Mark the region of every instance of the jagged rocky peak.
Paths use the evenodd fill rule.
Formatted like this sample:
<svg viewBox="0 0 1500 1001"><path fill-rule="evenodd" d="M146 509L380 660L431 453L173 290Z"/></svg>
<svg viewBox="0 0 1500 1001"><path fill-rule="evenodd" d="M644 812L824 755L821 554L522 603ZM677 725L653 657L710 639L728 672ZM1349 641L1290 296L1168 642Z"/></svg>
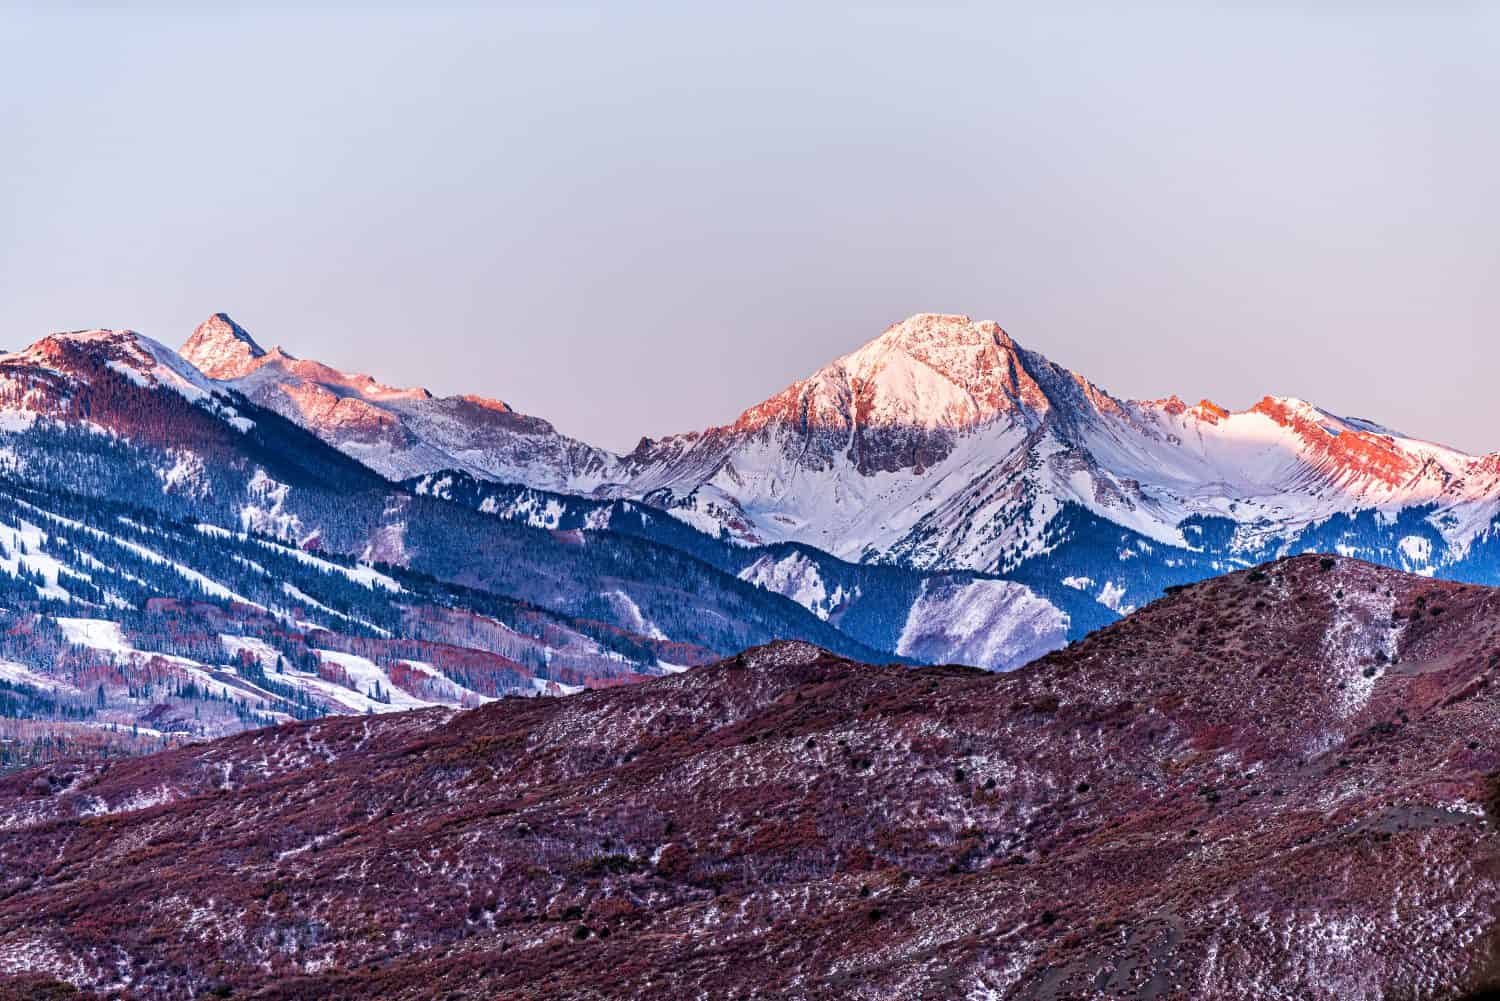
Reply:
<svg viewBox="0 0 1500 1001"><path fill-rule="evenodd" d="M131 406L114 393L97 394L102 387L124 380L142 389L171 391L203 407L242 430L250 426L233 408L216 399L214 383L170 349L148 337L128 329L95 329L52 333L16 353L0 356L0 410L45 415L70 421L85 420L91 424L122 432L134 426Z"/></svg>
<svg viewBox="0 0 1500 1001"><path fill-rule="evenodd" d="M254 366L254 362L268 354L248 332L225 312L216 312L197 327L181 349L181 355L206 375L216 379L233 379L244 375Z"/></svg>
<svg viewBox="0 0 1500 1001"><path fill-rule="evenodd" d="M891 325L877 337L853 353L850 358L876 356L896 351L907 354L957 379L968 379L973 373L972 366L984 359L1012 353L1018 348L1014 340L995 321L975 321L965 314L918 313Z"/></svg>
<svg viewBox="0 0 1500 1001"><path fill-rule="evenodd" d="M1119 406L1109 395L1085 379L1020 346L999 324L957 314L919 313L887 328L881 335L741 415L734 428L750 432L771 424L793 423L811 429L893 428L905 430L965 430L1010 415L1032 426L1049 417L1068 424L1100 412L1118 412Z"/></svg>
<svg viewBox="0 0 1500 1001"><path fill-rule="evenodd" d="M85 330L52 332L10 356L13 360L56 360L70 350L109 351L133 344L139 335L133 330L96 328Z"/></svg>

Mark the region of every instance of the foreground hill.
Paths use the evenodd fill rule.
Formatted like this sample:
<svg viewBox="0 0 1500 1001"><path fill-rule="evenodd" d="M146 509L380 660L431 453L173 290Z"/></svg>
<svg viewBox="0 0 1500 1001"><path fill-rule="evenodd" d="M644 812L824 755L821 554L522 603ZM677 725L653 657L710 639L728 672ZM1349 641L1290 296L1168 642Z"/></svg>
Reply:
<svg viewBox="0 0 1500 1001"><path fill-rule="evenodd" d="M384 998L792 997L797 998L1251 998L1452 997L1500 977L1494 916L1500 904L1500 842L1495 837L1500 593L1334 558L1300 557L1191 586L1013 674L861 665L801 644L775 644L673 678L553 700L503 700L466 713L449 709L295 724L107 766L61 765L0 780L0 968L135 997Z"/></svg>

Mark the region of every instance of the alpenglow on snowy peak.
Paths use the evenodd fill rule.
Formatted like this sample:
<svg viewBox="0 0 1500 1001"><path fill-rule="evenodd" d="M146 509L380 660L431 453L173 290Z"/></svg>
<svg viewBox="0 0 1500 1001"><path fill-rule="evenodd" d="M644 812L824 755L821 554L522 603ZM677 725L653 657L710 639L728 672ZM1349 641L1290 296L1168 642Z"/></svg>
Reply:
<svg viewBox="0 0 1500 1001"><path fill-rule="evenodd" d="M481 477L548 489L589 491L605 480L616 459L610 454L560 434L545 420L519 413L504 402L471 395L437 398L425 389L388 386L367 375L342 372L316 361L297 358L278 347L265 352L248 333L225 314L217 313L198 327L182 349L183 357L201 370L318 435L323 440L394 481L446 469L461 470Z"/></svg>
<svg viewBox="0 0 1500 1001"><path fill-rule="evenodd" d="M1049 420L1069 426L1098 412L1118 410L1118 404L1092 384L1020 346L994 322L974 322L963 316L921 314L895 325L874 340L743 413L733 425L655 442L644 442L631 457L640 466L650 466L659 454L677 451L698 452L706 458L711 446L728 440L775 436L789 430L799 437L798 463L806 469L833 469L848 461L861 476L900 472L923 473L949 455L961 435L1001 420L1032 431Z"/></svg>
<svg viewBox="0 0 1500 1001"><path fill-rule="evenodd" d="M230 318L226 313L219 312L214 314L197 327L182 348L181 355L206 375L215 379L231 379L248 370L256 359L264 357L266 353L247 331Z"/></svg>
<svg viewBox="0 0 1500 1001"><path fill-rule="evenodd" d="M265 353L228 317L211 318L184 348L185 357L391 479L455 470L486 480L585 496L642 500L702 531L748 544L803 543L849 560L932 570L974 570L1013 576L1070 610L1076 631L1150 600L1163 585L1195 579L1281 553L1334 548L1406 570L1500 580L1495 519L1500 503L1500 456L1477 457L1405 436L1365 420L1342 418L1300 400L1270 396L1242 412L1178 400L1125 400L1021 345L996 323L952 314L917 314L742 414L734 423L642 443L629 455L617 456L560 434L546 421L476 397L434 398L423 390L398 389L274 350Z"/></svg>
<svg viewBox="0 0 1500 1001"><path fill-rule="evenodd" d="M1477 457L1398 434L1367 421L1341 418L1303 401L1269 396L1243 413L1177 400L1124 401L1018 343L997 325L956 315L923 314L912 317L723 426L642 444L626 460L626 491L670 508L704 529L719 527L751 542L800 541L855 560L1019 574L1033 584L1066 581L1116 612L1148 599L1179 574L1201 576L1272 554L1322 545L1415 571L1489 575L1500 488L1500 456ZM1052 567L1045 582L1032 579L1043 556Z"/></svg>
<svg viewBox="0 0 1500 1001"><path fill-rule="evenodd" d="M78 387L94 383L102 367L143 389L165 388L225 419L230 426L243 433L251 423L237 414L227 394L201 371L165 346L133 330L94 329L50 334L20 351L0 355L0 414L9 413L11 422L30 422L37 417L67 415L89 422L95 408Z"/></svg>

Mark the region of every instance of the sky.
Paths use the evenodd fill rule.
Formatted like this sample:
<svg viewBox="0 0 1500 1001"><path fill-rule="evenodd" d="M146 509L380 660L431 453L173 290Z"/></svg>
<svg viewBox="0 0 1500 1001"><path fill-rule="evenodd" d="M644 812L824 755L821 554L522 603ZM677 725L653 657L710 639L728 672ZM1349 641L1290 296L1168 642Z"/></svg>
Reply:
<svg viewBox="0 0 1500 1001"><path fill-rule="evenodd" d="M1267 394L1292 395L1473 451L1500 451L1500 128L1500 7L1475 5L1188 6L942 8L632 4L598 8L230 10L6 7L0 15L0 347L15 349L53 330L128 326L176 347L208 313L226 310L264 343L390 382L497 397L607 448L724 421L917 311L955 312L998 321L1019 341L1121 396L1207 398L1238 410Z"/></svg>

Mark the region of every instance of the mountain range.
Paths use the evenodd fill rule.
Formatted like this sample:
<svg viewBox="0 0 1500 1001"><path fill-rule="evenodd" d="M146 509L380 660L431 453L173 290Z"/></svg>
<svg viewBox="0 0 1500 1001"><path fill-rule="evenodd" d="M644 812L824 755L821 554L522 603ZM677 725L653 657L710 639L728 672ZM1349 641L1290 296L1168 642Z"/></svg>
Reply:
<svg viewBox="0 0 1500 1001"><path fill-rule="evenodd" d="M1500 986L1497 709L1500 455L1472 456L1296 400L1269 396L1248 410L1125 399L1019 345L996 324L937 314L916 315L726 424L607 452L496 400L399 387L265 347L227 314L213 314L177 351L132 330L53 333L0 363L0 999L653 997L926 998L1480 998Z"/></svg>
<svg viewBox="0 0 1500 1001"><path fill-rule="evenodd" d="M264 349L222 313L200 326L182 349L185 360L395 480L447 473L585 498L635 500L667 512L700 532L748 547L796 542L855 564L1001 576L1025 584L1068 617L1073 638L1154 597L1162 587L1297 551L1332 550L1417 572L1485 582L1500 580L1496 528L1500 510L1500 454L1473 456L1291 398L1268 396L1247 411L1233 412L1206 401L1125 400L1019 344L998 325L955 315L917 314L722 426L651 440L620 456L561 435L549 423L477 397L434 398L423 390L399 390ZM802 578L794 586L806 592L832 592L826 581Z"/></svg>
<svg viewBox="0 0 1500 1001"><path fill-rule="evenodd" d="M21 761L83 747L147 749L310 715L480 701L638 680L707 663L758 643L797 639L858 660L1014 668L1106 625L1170 588L1291 553L1328 550L1411 571L1482 583L1500 582L1500 456L1473 457L1294 400L1269 397L1240 414L1205 403L1122 400L1018 344L997 325L952 315L918 314L721 427L649 441L622 455L580 442L498 400L397 387L264 346L222 312L201 323L178 352L128 329L52 334L0 361L0 586L10 630L0 655L4 755Z"/></svg>

